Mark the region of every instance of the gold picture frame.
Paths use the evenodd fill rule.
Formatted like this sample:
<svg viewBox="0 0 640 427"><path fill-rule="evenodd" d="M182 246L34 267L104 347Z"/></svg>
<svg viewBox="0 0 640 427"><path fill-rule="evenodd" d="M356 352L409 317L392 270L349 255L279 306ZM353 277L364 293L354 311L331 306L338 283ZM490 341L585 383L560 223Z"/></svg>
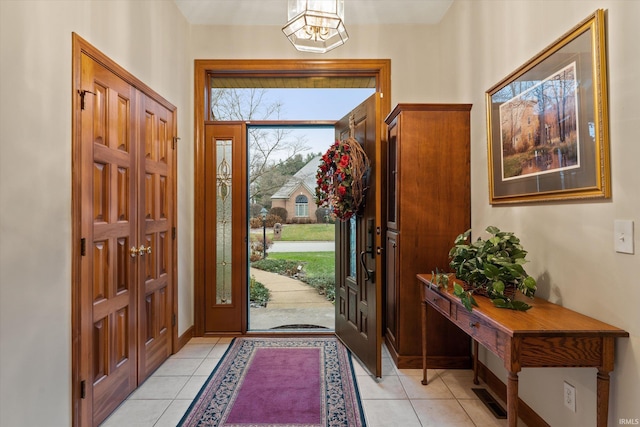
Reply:
<svg viewBox="0 0 640 427"><path fill-rule="evenodd" d="M604 10L599 9L526 63L487 91L486 96L490 203L499 204L611 197L608 120L605 27Z"/></svg>

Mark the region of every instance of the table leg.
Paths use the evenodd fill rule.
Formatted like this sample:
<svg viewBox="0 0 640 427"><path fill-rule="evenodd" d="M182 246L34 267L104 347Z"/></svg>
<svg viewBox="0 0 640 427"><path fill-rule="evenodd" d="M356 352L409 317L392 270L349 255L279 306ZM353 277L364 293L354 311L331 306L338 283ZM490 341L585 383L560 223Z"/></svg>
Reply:
<svg viewBox="0 0 640 427"><path fill-rule="evenodd" d="M518 417L518 373L509 371L507 381L507 418L509 427L517 427Z"/></svg>
<svg viewBox="0 0 640 427"><path fill-rule="evenodd" d="M608 422L608 413L609 395L610 379L609 372L598 368L597 379L597 427L606 427Z"/></svg>
<svg viewBox="0 0 640 427"><path fill-rule="evenodd" d="M422 303L421 321L422 319L422 353L423 375L423 380L420 382L424 385L428 385L427 372L427 346L426 342L427 338L427 327L426 323L427 319L427 304L423 299Z"/></svg>
<svg viewBox="0 0 640 427"><path fill-rule="evenodd" d="M474 374L473 378L473 382L476 386L477 385L479 384L478 375L478 351L479 347L478 343L479 342L474 339L473 340L473 374Z"/></svg>

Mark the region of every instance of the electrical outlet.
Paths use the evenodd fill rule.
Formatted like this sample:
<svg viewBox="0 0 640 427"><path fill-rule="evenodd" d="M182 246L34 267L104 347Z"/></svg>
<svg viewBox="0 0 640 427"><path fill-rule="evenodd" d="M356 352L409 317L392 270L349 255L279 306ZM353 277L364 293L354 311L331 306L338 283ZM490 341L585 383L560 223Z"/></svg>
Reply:
<svg viewBox="0 0 640 427"><path fill-rule="evenodd" d="M565 381L564 384L564 405L575 413L576 411L576 392L575 387Z"/></svg>

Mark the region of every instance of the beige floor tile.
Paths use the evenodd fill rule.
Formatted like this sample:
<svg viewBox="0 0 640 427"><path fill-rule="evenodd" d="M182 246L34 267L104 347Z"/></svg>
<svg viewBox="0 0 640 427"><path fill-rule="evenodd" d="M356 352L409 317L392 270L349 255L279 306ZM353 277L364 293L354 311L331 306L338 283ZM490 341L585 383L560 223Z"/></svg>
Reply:
<svg viewBox="0 0 640 427"><path fill-rule="evenodd" d="M226 351L229 347L229 343L225 343L219 342L219 343L215 345L213 349L210 352L207 357L210 358L214 358L221 359L224 355Z"/></svg>
<svg viewBox="0 0 640 427"><path fill-rule="evenodd" d="M391 399L398 400L409 399L398 377L396 376L384 376L380 379L375 379L368 375L364 376L356 376L361 399Z"/></svg>
<svg viewBox="0 0 640 427"><path fill-rule="evenodd" d="M191 376L204 360L200 358L196 359L186 359L172 357L166 361L154 372L153 376Z"/></svg>
<svg viewBox="0 0 640 427"><path fill-rule="evenodd" d="M173 401L170 400L126 400L100 427L148 427L153 426L160 417Z"/></svg>
<svg viewBox="0 0 640 427"><path fill-rule="evenodd" d="M453 399L454 397L449 389L442 380L442 379L436 376L436 377L429 379L429 383L426 386L421 383L423 377L411 376L400 376L399 378L407 395L411 399Z"/></svg>
<svg viewBox="0 0 640 427"><path fill-rule="evenodd" d="M420 427L421 425L417 415L414 411L410 401L406 400L363 400L362 404L365 415L367 427Z"/></svg>
<svg viewBox="0 0 640 427"><path fill-rule="evenodd" d="M154 427L175 427L179 422L182 418L191 404L191 400L174 400L154 425Z"/></svg>
<svg viewBox="0 0 640 427"><path fill-rule="evenodd" d="M479 399L471 389L474 388L488 388L481 380L479 385L473 384L473 372L468 370L448 370L441 372L440 377L451 391L456 398L461 399Z"/></svg>
<svg viewBox="0 0 640 427"><path fill-rule="evenodd" d="M412 400L411 402L416 413L423 427L474 427L475 425L457 400L453 399L436 399L434 400Z"/></svg>
<svg viewBox="0 0 640 427"><path fill-rule="evenodd" d="M424 370L420 369L395 368L399 376L421 376L423 375L423 371ZM432 369L428 369L427 374L428 374L428 378L431 378L431 376L437 376L438 372L437 371Z"/></svg>
<svg viewBox="0 0 640 427"><path fill-rule="evenodd" d="M172 356L172 358L205 358L213 348L214 348L215 344L205 343L193 344L189 343L182 348L179 352Z"/></svg>
<svg viewBox="0 0 640 427"><path fill-rule="evenodd" d="M192 376L187 382L177 395L176 399L194 399L205 383L208 378L207 376Z"/></svg>
<svg viewBox="0 0 640 427"><path fill-rule="evenodd" d="M209 376L213 371L218 364L221 359L207 358L206 357L200 365L196 370L193 375L202 376Z"/></svg>
<svg viewBox="0 0 640 427"><path fill-rule="evenodd" d="M507 419L497 419L491 412L480 400L474 399L459 399L459 402L466 412L476 425L486 427L507 427ZM520 427L523 424L519 423Z"/></svg>
<svg viewBox="0 0 640 427"><path fill-rule="evenodd" d="M175 399L179 392L183 388L190 378L189 376L150 376L128 399L135 400L158 399Z"/></svg>
<svg viewBox="0 0 640 427"><path fill-rule="evenodd" d="M382 376L397 376L397 372L392 360L384 357L381 359ZM353 360L354 373L357 375L369 375L370 373L364 368L359 360L353 355L352 361Z"/></svg>
<svg viewBox="0 0 640 427"><path fill-rule="evenodd" d="M189 340L188 344L214 344L214 345L219 342L220 338L221 337L194 337Z"/></svg>

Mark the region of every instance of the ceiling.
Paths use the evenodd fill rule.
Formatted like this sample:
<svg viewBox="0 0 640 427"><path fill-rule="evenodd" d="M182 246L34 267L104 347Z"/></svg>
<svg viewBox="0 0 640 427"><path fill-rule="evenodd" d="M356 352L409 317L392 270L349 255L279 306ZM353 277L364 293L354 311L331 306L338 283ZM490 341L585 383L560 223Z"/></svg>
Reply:
<svg viewBox="0 0 640 427"><path fill-rule="evenodd" d="M270 25L285 26L287 19L287 0L173 0L191 25ZM345 24L368 25L403 24L434 24L439 22L454 0L345 0Z"/></svg>

